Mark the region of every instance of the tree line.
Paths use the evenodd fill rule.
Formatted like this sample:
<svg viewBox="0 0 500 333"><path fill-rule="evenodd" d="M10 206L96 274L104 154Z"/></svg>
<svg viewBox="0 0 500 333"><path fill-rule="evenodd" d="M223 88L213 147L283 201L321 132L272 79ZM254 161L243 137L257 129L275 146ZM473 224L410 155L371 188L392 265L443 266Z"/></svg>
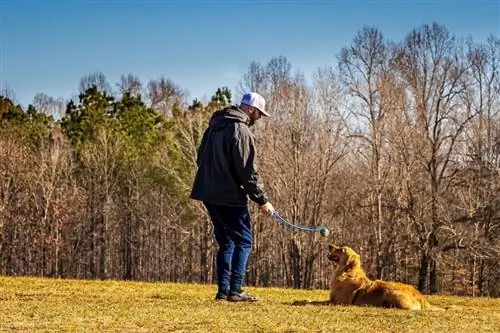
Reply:
<svg viewBox="0 0 500 333"><path fill-rule="evenodd" d="M319 66L309 80L281 54L265 63L251 61L235 92L250 90L263 94L272 117L259 122L254 129L258 147L258 168L273 205L291 222L305 226L326 225L332 233L328 241L315 234L298 231L259 215L255 205L251 205L255 237L246 280L247 285L299 288L327 288L331 268L325 256L327 241L351 246L359 253L369 276L415 284L423 292L498 297L500 289L500 236L500 37L492 35L483 43L452 35L445 26L433 22L411 30L401 41L390 41L376 27L361 27L350 45L341 48L333 65ZM153 79L145 84L134 74L123 75L113 87L102 72L95 72L81 77L78 97L67 101L39 93L25 110L7 92L0 96L0 273L6 275L32 275L69 278L108 279L213 283L216 245L208 215L200 204L188 198L196 168L196 151L211 113L239 100L228 87L217 88L210 100L186 102L188 92L168 78Z"/></svg>

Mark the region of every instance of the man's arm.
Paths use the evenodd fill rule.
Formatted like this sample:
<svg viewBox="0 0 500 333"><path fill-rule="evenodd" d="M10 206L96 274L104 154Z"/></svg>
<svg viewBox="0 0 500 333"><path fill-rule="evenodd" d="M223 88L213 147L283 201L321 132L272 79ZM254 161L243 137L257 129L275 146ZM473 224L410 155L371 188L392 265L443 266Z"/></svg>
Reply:
<svg viewBox="0 0 500 333"><path fill-rule="evenodd" d="M237 174L243 186L247 192L251 200L262 206L268 202L267 196L259 181L259 176L255 162L255 147L253 138L246 128L239 127L241 128L237 129L234 138L232 156L233 154L233 160Z"/></svg>

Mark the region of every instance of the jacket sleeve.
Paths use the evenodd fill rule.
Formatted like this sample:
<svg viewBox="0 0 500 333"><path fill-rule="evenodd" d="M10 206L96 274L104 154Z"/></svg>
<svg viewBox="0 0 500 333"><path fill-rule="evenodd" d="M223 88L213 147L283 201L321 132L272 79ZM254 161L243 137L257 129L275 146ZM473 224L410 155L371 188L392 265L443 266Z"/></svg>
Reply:
<svg viewBox="0 0 500 333"><path fill-rule="evenodd" d="M236 130L233 145L233 150L232 152L234 165L238 176L243 187L245 189L251 200L260 205L264 205L268 200L266 193L259 181L259 175L255 161L255 145L253 137L246 128L241 127Z"/></svg>

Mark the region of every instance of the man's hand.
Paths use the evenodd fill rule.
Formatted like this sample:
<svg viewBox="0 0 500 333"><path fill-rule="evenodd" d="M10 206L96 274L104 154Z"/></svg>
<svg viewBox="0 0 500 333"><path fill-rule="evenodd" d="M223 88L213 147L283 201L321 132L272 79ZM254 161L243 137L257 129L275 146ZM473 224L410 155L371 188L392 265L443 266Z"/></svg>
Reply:
<svg viewBox="0 0 500 333"><path fill-rule="evenodd" d="M260 207L261 213L266 216L271 216L275 210L273 206L270 202L267 202L267 203L261 206Z"/></svg>

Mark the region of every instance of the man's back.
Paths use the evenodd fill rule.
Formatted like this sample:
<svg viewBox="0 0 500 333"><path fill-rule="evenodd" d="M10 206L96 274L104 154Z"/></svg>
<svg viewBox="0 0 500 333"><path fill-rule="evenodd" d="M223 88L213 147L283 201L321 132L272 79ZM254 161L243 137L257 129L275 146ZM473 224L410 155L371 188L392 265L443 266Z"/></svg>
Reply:
<svg viewBox="0 0 500 333"><path fill-rule="evenodd" d="M209 122L209 126L205 132L199 149L197 158L198 170L190 198L212 203L233 206L242 206L247 204L248 198L243 186L246 180L241 178L241 168L249 167L253 173L253 161L254 155L253 139L248 128L249 118L243 111L236 107L232 106L214 113ZM239 163L242 159L248 161L243 166Z"/></svg>

